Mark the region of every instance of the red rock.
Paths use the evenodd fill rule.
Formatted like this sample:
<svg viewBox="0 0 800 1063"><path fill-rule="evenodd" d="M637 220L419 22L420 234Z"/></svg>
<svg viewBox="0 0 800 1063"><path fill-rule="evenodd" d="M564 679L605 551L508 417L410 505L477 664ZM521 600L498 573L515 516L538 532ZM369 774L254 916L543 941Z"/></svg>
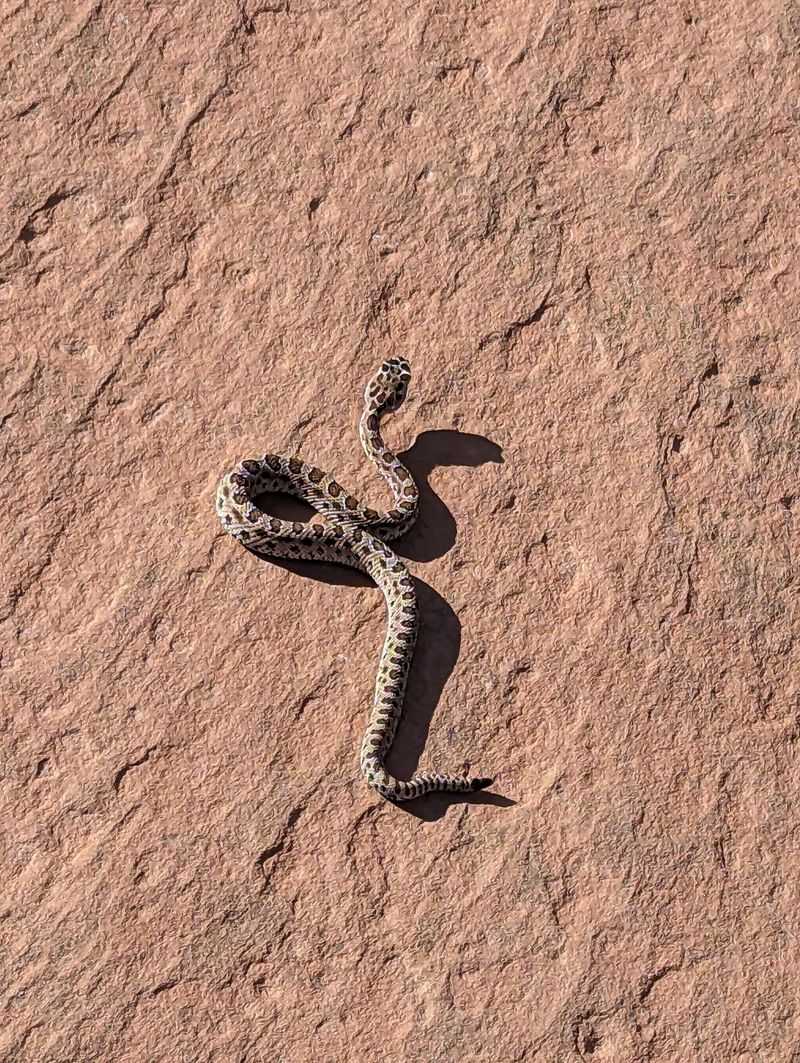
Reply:
<svg viewBox="0 0 800 1063"><path fill-rule="evenodd" d="M788 5L385 5L282 3L112 5L9 5L3 20L0 313L5 549L2 579L3 871L0 1059L17 1062L232 1060L614 1061L791 1060L798 1052L796 969L798 836L797 713L797 20ZM243 456L300 452L375 506L387 503L355 436L363 387L374 366L393 353L412 361L411 398L386 427L387 445L406 452L424 493L421 520L402 548L419 583L424 625L393 765L399 773L429 766L497 775L493 795L394 808L361 782L357 757L385 627L381 595L358 577L308 565L296 572L252 558L219 530L212 501L219 476Z"/></svg>

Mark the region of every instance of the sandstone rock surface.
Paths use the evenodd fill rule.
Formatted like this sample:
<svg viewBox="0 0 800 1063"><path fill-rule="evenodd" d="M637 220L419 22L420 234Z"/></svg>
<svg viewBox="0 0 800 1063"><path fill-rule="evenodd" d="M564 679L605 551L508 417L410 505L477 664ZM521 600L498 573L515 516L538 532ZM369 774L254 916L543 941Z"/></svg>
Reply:
<svg viewBox="0 0 800 1063"><path fill-rule="evenodd" d="M426 2L411 4L294 1L7 3L2 8L0 307L2 487L2 871L0 1060L17 1063L90 1061L415 1061L640 1063L798 1060L798 511L798 7L790 2ZM217 479L236 460L272 449L311 457L364 499L385 500L354 434L364 380L386 355L405 354L415 369L410 398L385 431L423 486L422 519L400 548L417 580L425 620L393 766L462 766L498 777L492 793L393 808L365 788L356 761L385 623L380 593L347 570L259 563L219 530L212 505Z"/></svg>

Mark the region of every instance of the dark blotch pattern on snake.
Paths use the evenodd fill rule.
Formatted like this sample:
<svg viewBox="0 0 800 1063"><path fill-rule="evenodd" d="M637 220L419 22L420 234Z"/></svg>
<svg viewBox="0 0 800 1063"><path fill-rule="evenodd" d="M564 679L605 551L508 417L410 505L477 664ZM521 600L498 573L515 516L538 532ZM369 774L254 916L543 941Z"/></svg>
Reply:
<svg viewBox="0 0 800 1063"><path fill-rule="evenodd" d="M414 584L402 561L385 542L404 534L417 518L418 490L410 473L384 443L379 429L383 415L397 410L406 397L411 368L403 358L392 358L382 364L367 385L359 432L365 454L374 463L392 492L395 507L383 514L364 506L324 471L297 458L268 454L258 459L242 461L221 479L215 504L223 528L250 550L265 557L323 560L345 564L368 574L384 593L389 619L376 682L373 710L361 746L360 767L369 784L388 800L406 801L432 791L470 792L486 788L493 779L420 771L407 781L394 778L384 765L399 722L418 628L418 614ZM287 491L311 505L318 515L309 523L285 521L262 513L254 504L255 497L270 491Z"/></svg>

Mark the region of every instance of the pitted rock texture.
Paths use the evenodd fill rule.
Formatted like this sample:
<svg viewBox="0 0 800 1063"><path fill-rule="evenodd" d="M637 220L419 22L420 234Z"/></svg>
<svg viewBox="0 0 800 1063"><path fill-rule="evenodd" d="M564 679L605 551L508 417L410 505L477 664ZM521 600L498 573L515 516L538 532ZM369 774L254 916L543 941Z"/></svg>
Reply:
<svg viewBox="0 0 800 1063"><path fill-rule="evenodd" d="M796 945L798 937L798 397L797 99L800 14L793 3L529 3L101 2L38 4L20 0L2 11L0 306L2 486L2 871L0 1059L14 1062L424 1060L428 1063L786 1061L800 1059ZM240 457L299 451L374 505L387 500L355 437L364 381L392 353L411 360L411 397L385 430L422 484L422 519L400 548L418 582L424 624L392 767L406 774L419 765L497 775L492 793L393 808L363 785L356 762L385 624L380 593L346 570L261 563L221 533L212 503L218 477Z"/></svg>

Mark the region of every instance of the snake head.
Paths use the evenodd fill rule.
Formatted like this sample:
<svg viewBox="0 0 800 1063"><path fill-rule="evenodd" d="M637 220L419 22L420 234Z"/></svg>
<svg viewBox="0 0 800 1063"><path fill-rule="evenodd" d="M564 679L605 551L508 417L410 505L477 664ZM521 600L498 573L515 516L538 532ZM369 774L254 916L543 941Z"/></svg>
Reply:
<svg viewBox="0 0 800 1063"><path fill-rule="evenodd" d="M376 412L392 412L398 409L405 399L411 374L410 365L404 358L396 357L383 362L368 383L365 394L365 402Z"/></svg>

